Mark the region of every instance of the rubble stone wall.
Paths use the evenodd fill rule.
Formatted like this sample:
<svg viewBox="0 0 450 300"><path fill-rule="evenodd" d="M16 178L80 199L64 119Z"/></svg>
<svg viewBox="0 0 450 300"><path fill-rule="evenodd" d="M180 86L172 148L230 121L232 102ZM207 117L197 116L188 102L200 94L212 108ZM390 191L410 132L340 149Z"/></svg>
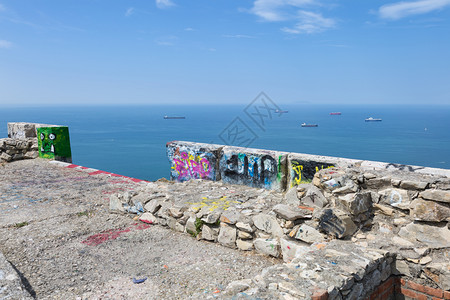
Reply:
<svg viewBox="0 0 450 300"><path fill-rule="evenodd" d="M39 156L37 135L36 134L36 128L42 126L50 126L46 124L18 122L7 123L8 131L8 138L4 138L0 139L0 163L11 162L16 160L29 159L33 159Z"/></svg>
<svg viewBox="0 0 450 300"><path fill-rule="evenodd" d="M224 246L246 251L251 250L267 255L284 259L284 263L263 272L260 277L230 284L228 290L232 294L241 289L247 293L269 298L282 293L303 299L448 299L450 290L450 170L397 165L393 164L252 149L215 146L215 154L219 159L220 184L225 189L238 189L236 185L260 187L256 194L226 196L180 204L172 204L166 199L153 199L143 206L142 220L168 226L177 231L190 233L200 239L216 242ZM224 180L225 170L232 170L239 175L250 175L244 171L253 161L249 157L260 157L264 155L281 158L276 170L284 173L286 191L279 197L277 193L282 188L256 184L243 180ZM198 181L192 181L192 185L200 186ZM173 195L167 198L173 200L178 198Z"/></svg>

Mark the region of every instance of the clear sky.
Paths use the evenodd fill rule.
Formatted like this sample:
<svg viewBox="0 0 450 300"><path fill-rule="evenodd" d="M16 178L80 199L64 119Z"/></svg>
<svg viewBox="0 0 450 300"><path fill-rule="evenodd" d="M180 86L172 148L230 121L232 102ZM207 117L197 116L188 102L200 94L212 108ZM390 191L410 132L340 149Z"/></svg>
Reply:
<svg viewBox="0 0 450 300"><path fill-rule="evenodd" d="M247 103L263 91L279 103L351 103L450 104L450 0L389 1L381 0L356 1L312 0L144 0L125 1L103 0L0 0L0 105L11 103L19 105L36 104L92 104Z"/></svg>

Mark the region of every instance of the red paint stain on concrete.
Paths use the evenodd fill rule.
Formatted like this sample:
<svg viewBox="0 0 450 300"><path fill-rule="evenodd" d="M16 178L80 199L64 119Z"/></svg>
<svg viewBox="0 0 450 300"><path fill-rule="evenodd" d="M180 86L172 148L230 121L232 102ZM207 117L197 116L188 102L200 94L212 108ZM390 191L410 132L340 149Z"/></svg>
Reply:
<svg viewBox="0 0 450 300"><path fill-rule="evenodd" d="M117 239L119 236L125 233L138 230L142 230L146 229L150 227L150 225L146 224L140 224L136 223L131 226L124 229L115 230L113 229L104 231L100 233L93 235L89 236L86 240L82 241L81 243L91 246L96 246L108 241Z"/></svg>

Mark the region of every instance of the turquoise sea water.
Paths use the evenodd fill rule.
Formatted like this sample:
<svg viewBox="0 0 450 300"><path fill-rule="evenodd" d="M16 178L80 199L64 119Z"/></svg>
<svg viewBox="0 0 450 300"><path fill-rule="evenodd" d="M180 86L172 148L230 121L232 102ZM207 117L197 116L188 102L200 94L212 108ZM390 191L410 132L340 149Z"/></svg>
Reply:
<svg viewBox="0 0 450 300"><path fill-rule="evenodd" d="M250 129L255 135L250 147L323 155L443 168L450 169L450 106L384 106L368 105L364 106L318 105L299 104L297 105L280 105L281 109L290 111L284 114L273 114L269 117L260 118L254 117L257 123L244 112L246 105L224 106L187 105L183 106L135 106L43 107L0 108L0 137L7 137L7 122L33 122L65 125L69 126L73 163L141 179L152 180L169 176L169 164L166 157L165 148L166 143L173 140L182 140L222 144L233 139L226 134L233 126L226 127L237 117L246 125L237 127ZM186 116L185 120L164 120L163 115ZM299 125L304 122L318 124L318 128L303 128ZM384 119L382 122L364 122L364 118L371 117ZM341 116L330 116L329 112L341 111Z"/></svg>

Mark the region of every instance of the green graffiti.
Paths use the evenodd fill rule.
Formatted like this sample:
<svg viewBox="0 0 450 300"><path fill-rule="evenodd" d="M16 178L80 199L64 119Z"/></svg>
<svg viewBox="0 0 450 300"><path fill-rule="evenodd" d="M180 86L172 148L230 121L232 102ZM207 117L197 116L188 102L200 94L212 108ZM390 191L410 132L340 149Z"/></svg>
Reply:
<svg viewBox="0 0 450 300"><path fill-rule="evenodd" d="M37 128L37 132L39 152L39 157L43 158L59 160L60 161L71 162L71 151L69 133L67 126L60 126L58 127L41 127Z"/></svg>
<svg viewBox="0 0 450 300"><path fill-rule="evenodd" d="M282 155L279 155L278 162L278 168L277 177L277 181L281 181L282 175L282 165L281 161Z"/></svg>

